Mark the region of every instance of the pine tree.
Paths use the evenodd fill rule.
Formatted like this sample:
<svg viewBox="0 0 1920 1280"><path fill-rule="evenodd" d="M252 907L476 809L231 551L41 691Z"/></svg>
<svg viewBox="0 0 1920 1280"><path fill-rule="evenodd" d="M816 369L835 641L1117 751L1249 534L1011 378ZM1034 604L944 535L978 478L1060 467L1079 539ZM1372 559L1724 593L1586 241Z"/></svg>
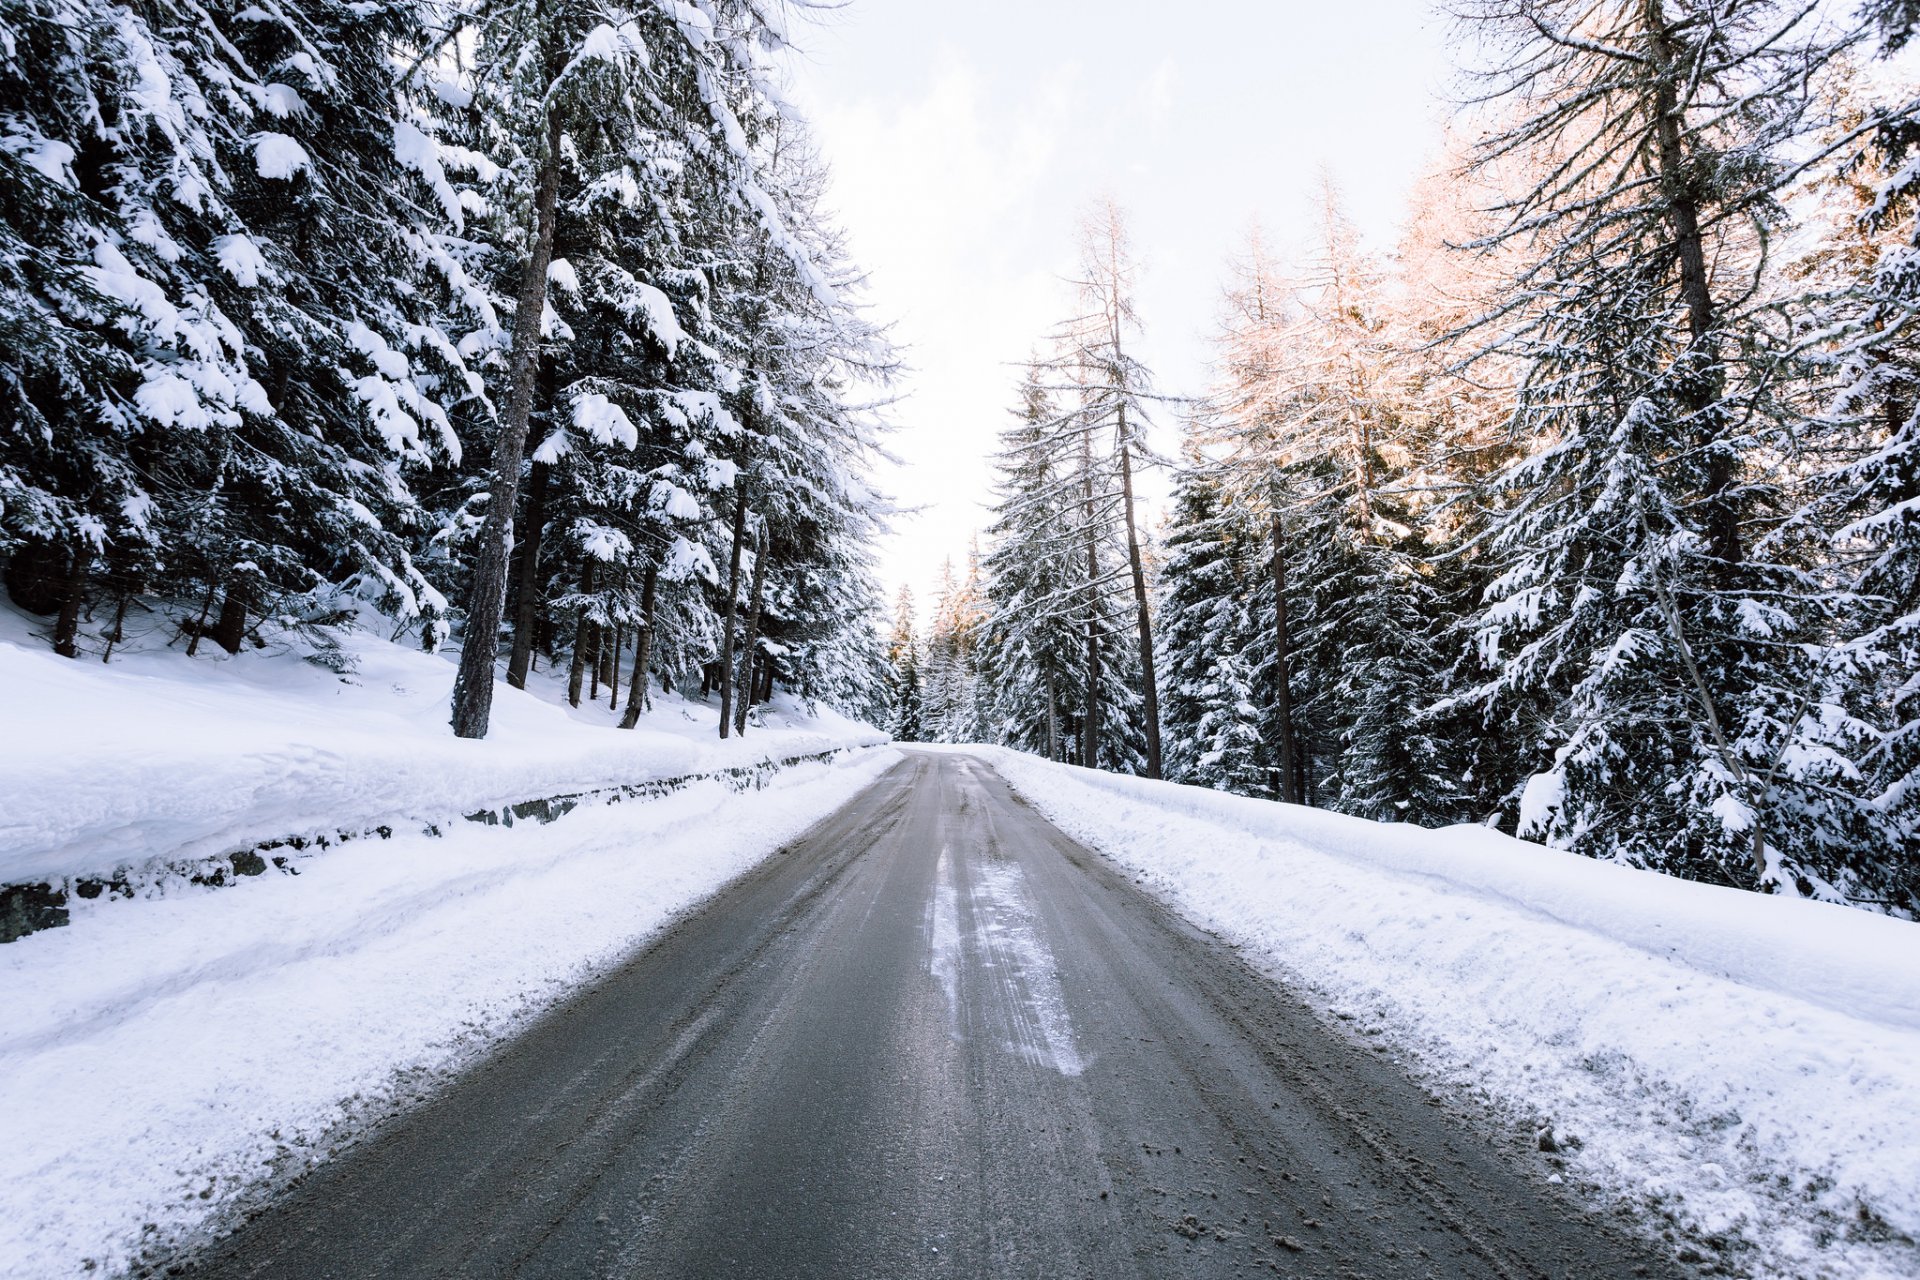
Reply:
<svg viewBox="0 0 1920 1280"><path fill-rule="evenodd" d="M887 727L897 741L912 742L925 741L920 643L916 630L915 606L911 589L903 585L897 597L892 630L889 637L886 655L890 671L890 716Z"/></svg>
<svg viewBox="0 0 1920 1280"><path fill-rule="evenodd" d="M1641 0L1598 7L1538 4L1519 16L1491 6L1478 15L1502 59L1489 72L1490 91L1511 113L1481 144L1482 167L1516 176L1495 241L1523 245L1529 261L1488 323L1491 347L1526 362L1513 422L1517 437L1543 442L1498 478L1491 544L1501 563L1478 628L1490 675L1473 694L1494 715L1547 714L1538 730L1553 752L1522 798L1522 830L1597 855L1780 891L1836 896L1867 836L1872 814L1849 791L1851 726L1838 711L1837 662L1823 635L1834 601L1795 550L1765 537L1777 524L1806 371L1776 339L1765 291L1753 289L1766 244L1787 225L1780 197L1819 131L1818 98L1805 93L1845 44L1815 13L1753 0L1710 15L1689 4Z"/></svg>

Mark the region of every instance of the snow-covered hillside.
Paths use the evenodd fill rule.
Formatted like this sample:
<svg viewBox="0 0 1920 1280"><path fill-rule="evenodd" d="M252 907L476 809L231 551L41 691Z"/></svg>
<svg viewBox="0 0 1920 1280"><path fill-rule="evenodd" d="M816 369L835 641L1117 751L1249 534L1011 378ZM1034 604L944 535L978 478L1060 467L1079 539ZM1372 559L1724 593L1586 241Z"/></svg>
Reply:
<svg viewBox="0 0 1920 1280"><path fill-rule="evenodd" d="M1920 1276L1920 931L1918 925L1835 906L1700 885L1539 847L1478 827L1425 830L1062 766L998 748L962 748L986 756L1035 806L1069 833L1121 862L1185 914L1238 944L1254 964L1308 992L1341 1023L1374 1040L1437 1090L1550 1130L1554 1174L1673 1221L1686 1247L1717 1252L1733 1274L1797 1280Z"/></svg>
<svg viewBox="0 0 1920 1280"><path fill-rule="evenodd" d="M235 1208L408 1100L619 959L669 919L831 813L898 758L869 727L782 703L743 739L713 740L716 712L697 701L665 696L637 731L618 731L603 702L576 712L502 686L490 739L461 743L444 726L452 664L362 635L348 642L357 669L346 679L285 653L211 659L158 650L103 666L58 659L13 634L0 638L0 682L14 692L0 707L0 882L100 873L244 847L250 840L393 823L394 835L306 850L287 874L270 872L215 891L167 875L146 879L133 899L72 899L73 922L0 949L0 1276L26 1279L109 1271ZM698 778L660 798L586 805L547 825L448 822L437 837L420 824L511 801L848 750L769 773L756 790Z"/></svg>
<svg viewBox="0 0 1920 1280"><path fill-rule="evenodd" d="M510 802L753 765L760 761L883 742L886 736L822 707L812 714L783 696L744 738L717 739L717 705L655 691L655 707L634 731L621 731L605 697L574 710L564 704L564 682L540 670L524 692L499 685L487 739L457 740L446 727L455 655L429 655L361 631L344 636L334 672L291 651L224 653L210 644L194 660L161 645L120 651L109 665L55 657L16 610L0 607L0 805L0 884L112 873L131 866L188 860L282 838L378 827L409 829Z"/></svg>

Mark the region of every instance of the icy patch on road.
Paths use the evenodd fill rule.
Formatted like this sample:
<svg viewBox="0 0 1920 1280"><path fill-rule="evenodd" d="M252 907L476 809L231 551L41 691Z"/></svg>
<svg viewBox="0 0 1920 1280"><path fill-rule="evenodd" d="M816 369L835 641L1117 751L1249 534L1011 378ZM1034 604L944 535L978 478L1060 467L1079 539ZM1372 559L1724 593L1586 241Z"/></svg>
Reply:
<svg viewBox="0 0 1920 1280"><path fill-rule="evenodd" d="M971 935L962 935L959 906L961 899L951 847L942 847L927 911L930 974L939 982L948 1005L951 1029L958 1039L964 1023L961 987L962 974L970 972L984 987L981 1004L994 1037L1009 1051L1031 1063L1070 1076L1079 1076L1087 1066L1077 1047L1053 955L1028 904L1024 873L1015 862L981 862L969 869L968 916L973 923ZM971 972L966 966L969 948L974 958Z"/></svg>
<svg viewBox="0 0 1920 1280"><path fill-rule="evenodd" d="M958 982L961 967L964 962L958 922L958 891L955 885L949 848L943 846L937 861L934 889L928 905L928 927L930 951L929 971L940 984L948 1005L950 1030L958 1038L961 1022Z"/></svg>
<svg viewBox="0 0 1920 1280"><path fill-rule="evenodd" d="M1056 961L1027 902L1024 871L1014 862L988 863L977 866L973 905L986 958L984 962L1006 975L1007 999L999 1005L1011 1014L1010 1049L1036 1065L1049 1067L1065 1076L1079 1076L1086 1066L1076 1046Z"/></svg>

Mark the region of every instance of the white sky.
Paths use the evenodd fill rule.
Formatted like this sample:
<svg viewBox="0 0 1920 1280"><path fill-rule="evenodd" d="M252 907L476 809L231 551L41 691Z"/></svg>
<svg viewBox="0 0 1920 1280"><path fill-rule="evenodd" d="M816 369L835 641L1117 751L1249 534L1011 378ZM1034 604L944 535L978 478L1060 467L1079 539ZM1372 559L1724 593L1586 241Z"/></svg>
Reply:
<svg viewBox="0 0 1920 1280"><path fill-rule="evenodd" d="M924 619L944 556L962 566L970 537L987 523L991 453L1012 404L1017 362L1071 309L1063 278L1072 269L1078 216L1093 198L1110 192L1128 209L1142 277L1137 301L1147 330L1139 349L1167 393L1196 394L1205 389L1207 347L1227 262L1257 217L1277 251L1304 239L1320 167L1332 171L1360 228L1382 247L1391 246L1412 180L1437 143L1448 70L1443 23L1426 0L1219 0L1180 16L1177 6L1138 0L854 0L818 23L800 22L792 95L811 120L834 176L831 204L850 235L853 258L869 269L875 316L892 321L910 366L891 444L904 466L878 480L904 506L921 507L882 548L881 575L890 596L903 581L914 587ZM1168 414L1158 444L1170 450L1176 426Z"/></svg>

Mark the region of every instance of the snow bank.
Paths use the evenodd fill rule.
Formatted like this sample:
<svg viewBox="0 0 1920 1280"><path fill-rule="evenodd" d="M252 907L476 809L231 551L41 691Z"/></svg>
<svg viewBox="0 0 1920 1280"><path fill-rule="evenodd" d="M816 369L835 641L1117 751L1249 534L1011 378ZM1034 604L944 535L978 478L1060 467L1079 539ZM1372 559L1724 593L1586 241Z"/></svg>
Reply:
<svg viewBox="0 0 1920 1280"><path fill-rule="evenodd" d="M621 958L667 920L833 812L899 757L877 749L833 765L803 764L779 774L767 790L738 793L706 781L655 800L588 807L547 826L458 826L440 839L418 834L344 845L303 863L300 876L265 876L219 893L186 893L105 907L78 902L73 925L0 950L0 1114L8 1117L0 1154L0 1276L38 1278L112 1270L261 1194L263 1188L324 1158L343 1134L395 1108Z"/></svg>
<svg viewBox="0 0 1920 1280"><path fill-rule="evenodd" d="M1680 1232L1754 1276L1859 1280L1920 1274L1920 926L1836 906L1764 897L1589 861L1471 826L1438 831L1388 825L1183 786L1096 774L993 748L973 748L1061 828L1127 866L1190 917L1232 939L1269 972L1315 990L1334 1014L1393 1044L1437 1092L1460 1093L1578 1141L1560 1156L1567 1175L1676 1224Z"/></svg>
<svg viewBox="0 0 1920 1280"><path fill-rule="evenodd" d="M389 826L401 831L509 802L716 771L885 741L885 735L824 709L812 716L790 701L776 702L744 738L717 739L717 707L655 692L655 708L635 731L621 731L604 698L575 711L563 705L558 682L539 672L526 692L497 686L490 735L479 742L456 739L447 727L454 655L427 655L364 633L347 636L339 655L345 676L285 652L245 652L233 658L209 643L191 661L156 635L106 664L55 657L14 610L0 611L0 807L0 884L112 875L130 867L194 860L281 838Z"/></svg>

